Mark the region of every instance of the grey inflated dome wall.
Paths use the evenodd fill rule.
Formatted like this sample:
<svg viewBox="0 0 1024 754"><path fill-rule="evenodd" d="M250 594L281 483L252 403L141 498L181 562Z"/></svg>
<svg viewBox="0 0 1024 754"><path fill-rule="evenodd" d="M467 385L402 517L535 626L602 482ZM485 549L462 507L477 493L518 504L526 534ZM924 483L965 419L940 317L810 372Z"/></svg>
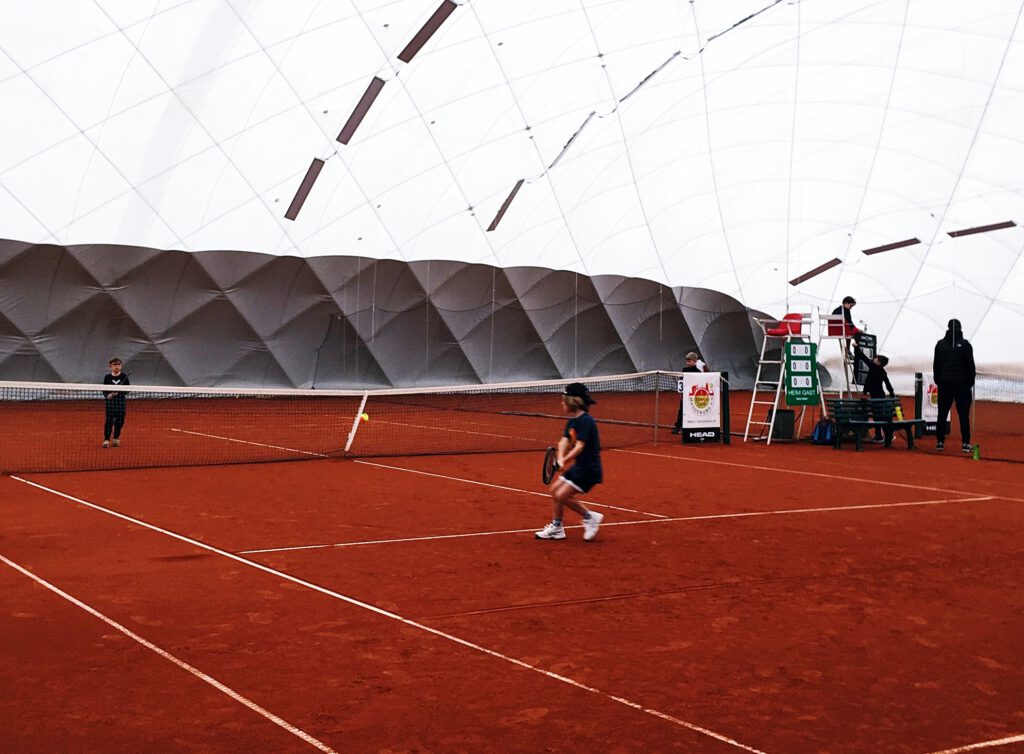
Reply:
<svg viewBox="0 0 1024 754"><path fill-rule="evenodd" d="M0 380L95 382L106 372L107 360L116 354L136 383L162 385L333 388L469 384L682 369L686 351L697 350L714 369L729 371L736 386L750 385L756 368L758 343L751 311L724 294L697 288L672 288L644 279L607 275L593 276L533 267L506 268L446 261L408 263L349 257L304 258L225 251L190 253L105 245L74 246L34 245L0 241Z"/></svg>

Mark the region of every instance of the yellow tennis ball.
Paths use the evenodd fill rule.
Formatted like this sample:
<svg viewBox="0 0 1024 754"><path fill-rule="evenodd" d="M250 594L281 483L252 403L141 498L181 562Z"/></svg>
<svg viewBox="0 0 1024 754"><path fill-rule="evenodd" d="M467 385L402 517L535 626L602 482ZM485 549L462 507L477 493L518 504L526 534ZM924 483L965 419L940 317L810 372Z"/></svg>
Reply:
<svg viewBox="0 0 1024 754"><path fill-rule="evenodd" d="M368 422L370 418L368 413L363 412L360 417L363 422Z"/></svg>

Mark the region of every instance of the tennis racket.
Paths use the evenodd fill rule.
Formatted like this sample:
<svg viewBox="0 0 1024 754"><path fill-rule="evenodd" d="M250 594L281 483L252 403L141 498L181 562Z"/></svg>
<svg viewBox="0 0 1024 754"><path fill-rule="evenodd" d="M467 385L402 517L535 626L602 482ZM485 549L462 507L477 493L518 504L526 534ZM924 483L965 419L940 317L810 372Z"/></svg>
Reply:
<svg viewBox="0 0 1024 754"><path fill-rule="evenodd" d="M559 468L557 461L557 449L553 446L549 446L546 450L542 470L542 480L545 485L550 484L556 472Z"/></svg>

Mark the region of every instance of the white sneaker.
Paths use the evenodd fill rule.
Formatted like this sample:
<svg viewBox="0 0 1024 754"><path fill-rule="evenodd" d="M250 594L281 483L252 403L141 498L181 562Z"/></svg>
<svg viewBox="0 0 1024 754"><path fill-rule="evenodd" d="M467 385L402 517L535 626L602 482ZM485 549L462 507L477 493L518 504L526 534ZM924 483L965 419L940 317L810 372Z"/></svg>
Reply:
<svg viewBox="0 0 1024 754"><path fill-rule="evenodd" d="M583 539L586 541L591 541L596 537L599 528L604 518L603 514L597 512L591 511L588 519L583 519L582 523L584 530Z"/></svg>
<svg viewBox="0 0 1024 754"><path fill-rule="evenodd" d="M565 539L564 527L549 522L542 530L535 532L536 539L557 540Z"/></svg>
<svg viewBox="0 0 1024 754"><path fill-rule="evenodd" d="M109 448L110 446L110 442L106 440L104 442L103 440L102 447L105 448Z"/></svg>
<svg viewBox="0 0 1024 754"><path fill-rule="evenodd" d="M112 442L112 446L116 448L120 446L120 440L115 438Z"/></svg>

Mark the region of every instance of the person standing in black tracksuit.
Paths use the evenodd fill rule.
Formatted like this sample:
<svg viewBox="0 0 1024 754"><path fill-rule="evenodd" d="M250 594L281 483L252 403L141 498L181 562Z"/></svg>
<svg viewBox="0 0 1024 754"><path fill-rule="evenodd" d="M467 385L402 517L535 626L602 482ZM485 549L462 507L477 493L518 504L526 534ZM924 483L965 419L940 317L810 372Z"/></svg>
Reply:
<svg viewBox="0 0 1024 754"><path fill-rule="evenodd" d="M955 403L959 421L963 452L968 453L972 451L971 440L970 413L972 393L976 377L976 370L972 345L963 337L961 322L957 319L951 319L944 337L935 344L933 366L933 375L938 391L938 413L936 450L944 450L946 427L952 405Z"/></svg>
<svg viewBox="0 0 1024 754"><path fill-rule="evenodd" d="M886 356L876 355L872 360L868 360L859 345L854 345L855 360L864 364L868 368L863 387L863 392L873 399L880 399L885 397L885 389L890 397L894 397L895 393L887 375L885 368L889 361ZM883 436L881 428L876 426L874 430L874 437L876 442L883 442ZM877 415L873 417L878 421L884 418Z"/></svg>

